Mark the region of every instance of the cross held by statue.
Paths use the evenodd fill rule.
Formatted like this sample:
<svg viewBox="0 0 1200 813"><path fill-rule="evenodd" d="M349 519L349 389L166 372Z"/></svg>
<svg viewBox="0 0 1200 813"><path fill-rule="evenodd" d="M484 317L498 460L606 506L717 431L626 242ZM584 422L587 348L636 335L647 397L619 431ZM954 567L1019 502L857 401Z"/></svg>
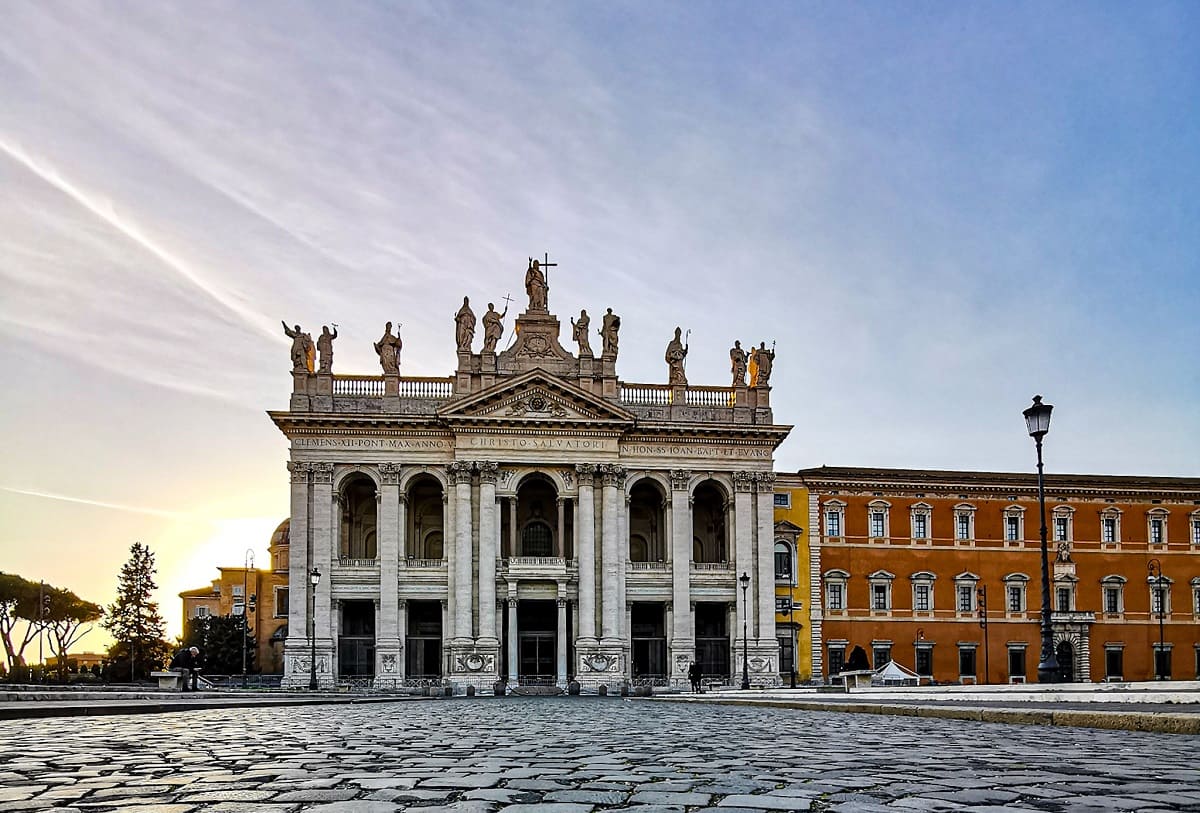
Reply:
<svg viewBox="0 0 1200 813"><path fill-rule="evenodd" d="M557 267L558 263L551 263L548 258L548 252L544 252L544 257L540 264L546 277L547 283L548 285L549 277L549 273L548 269L551 267Z"/></svg>

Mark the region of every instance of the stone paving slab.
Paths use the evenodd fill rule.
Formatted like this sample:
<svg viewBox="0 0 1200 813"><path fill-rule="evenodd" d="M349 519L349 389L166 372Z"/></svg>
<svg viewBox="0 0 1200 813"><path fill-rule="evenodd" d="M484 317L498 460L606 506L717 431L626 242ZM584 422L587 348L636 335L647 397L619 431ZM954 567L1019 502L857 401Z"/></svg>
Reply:
<svg viewBox="0 0 1200 813"><path fill-rule="evenodd" d="M152 714L227 708L249 708L407 702L430 702L439 699L416 696L298 695L254 693L213 694L151 693L123 696L105 695L87 699L78 699L64 692L62 700L56 696L50 699L24 696L19 693L11 693L0 701L0 720L29 719L52 717L99 716L137 714Z"/></svg>
<svg viewBox="0 0 1200 813"><path fill-rule="evenodd" d="M404 809L469 813L593 813L622 810L658 813L769 811L892 813L951 810L1074 813L1103 810L1200 811L1200 773L1194 768L1200 737L1059 727L1039 728L965 720L837 714L743 705L650 703L609 698L473 698L438 702L205 710L140 717L103 717L83 721L46 719L0 722L0 811L62 810L179 813L390 813Z"/></svg>

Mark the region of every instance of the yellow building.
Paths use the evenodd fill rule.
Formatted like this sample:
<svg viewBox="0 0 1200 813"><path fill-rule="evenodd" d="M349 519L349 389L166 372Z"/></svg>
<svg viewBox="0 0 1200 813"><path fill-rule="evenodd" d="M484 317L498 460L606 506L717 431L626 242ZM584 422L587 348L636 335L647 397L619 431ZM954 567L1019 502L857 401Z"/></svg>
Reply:
<svg viewBox="0 0 1200 813"><path fill-rule="evenodd" d="M776 633L780 646L780 672L785 685L809 683L813 676L813 633L810 614L813 570L811 563L809 536L809 492L794 475L780 474L776 482L774 515L776 600Z"/></svg>
<svg viewBox="0 0 1200 813"><path fill-rule="evenodd" d="M249 603L247 622L256 642L258 663L262 673L277 674L283 671L283 642L286 638L289 606L288 574L289 520L284 520L273 533L269 544L270 568L219 567L219 578L213 580L210 586L181 592L184 630L191 619L223 615L241 615Z"/></svg>

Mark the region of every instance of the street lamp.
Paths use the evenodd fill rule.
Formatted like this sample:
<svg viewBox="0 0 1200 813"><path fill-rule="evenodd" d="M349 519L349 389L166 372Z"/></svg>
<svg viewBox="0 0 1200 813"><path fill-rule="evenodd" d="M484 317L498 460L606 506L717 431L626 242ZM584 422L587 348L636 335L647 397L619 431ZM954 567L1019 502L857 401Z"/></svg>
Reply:
<svg viewBox="0 0 1200 813"><path fill-rule="evenodd" d="M1164 679L1163 674L1162 663L1165 659L1164 628L1164 621L1166 609L1166 598L1163 588L1164 577L1162 571L1161 561L1155 557L1148 562L1148 573L1155 583L1155 594L1152 609L1157 611L1159 630L1159 646L1154 656L1154 671L1156 680Z"/></svg>
<svg viewBox="0 0 1200 813"><path fill-rule="evenodd" d="M309 575L309 580L311 587L309 594L309 627L310 649L310 672L309 691L315 691L318 687L316 672L315 629L315 596L317 587L321 579L321 574L318 568L314 566Z"/></svg>
<svg viewBox="0 0 1200 813"><path fill-rule="evenodd" d="M750 577L745 571L739 579L743 595L743 656L741 689L746 690L750 689L750 683L748 674L748 590L750 583Z"/></svg>
<svg viewBox="0 0 1200 813"><path fill-rule="evenodd" d="M250 608L250 598L248 592L248 574L255 562L253 550L248 549L245 554L243 576L243 597L242 618L243 622L242 647L242 674L241 685L243 689L247 689L247 638L249 634L248 615Z"/></svg>
<svg viewBox="0 0 1200 813"><path fill-rule="evenodd" d="M1037 454L1038 487L1040 522L1041 586L1042 599L1041 622L1041 653L1038 668L1038 680L1042 683L1053 683L1057 676L1058 664L1054 650L1051 615L1050 588L1042 447L1044 437L1048 432L1052 409L1052 405L1042 403L1042 396L1035 395L1032 406L1023 411L1029 435L1035 439Z"/></svg>

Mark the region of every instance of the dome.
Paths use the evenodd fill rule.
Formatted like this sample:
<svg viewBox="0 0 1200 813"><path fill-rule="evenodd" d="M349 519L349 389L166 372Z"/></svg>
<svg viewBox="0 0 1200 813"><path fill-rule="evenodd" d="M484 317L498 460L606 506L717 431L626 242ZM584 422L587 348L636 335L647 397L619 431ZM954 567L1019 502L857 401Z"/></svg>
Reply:
<svg viewBox="0 0 1200 813"><path fill-rule="evenodd" d="M271 535L269 546L270 549L283 546L289 546L290 542L289 538L290 528L290 518L282 521Z"/></svg>

